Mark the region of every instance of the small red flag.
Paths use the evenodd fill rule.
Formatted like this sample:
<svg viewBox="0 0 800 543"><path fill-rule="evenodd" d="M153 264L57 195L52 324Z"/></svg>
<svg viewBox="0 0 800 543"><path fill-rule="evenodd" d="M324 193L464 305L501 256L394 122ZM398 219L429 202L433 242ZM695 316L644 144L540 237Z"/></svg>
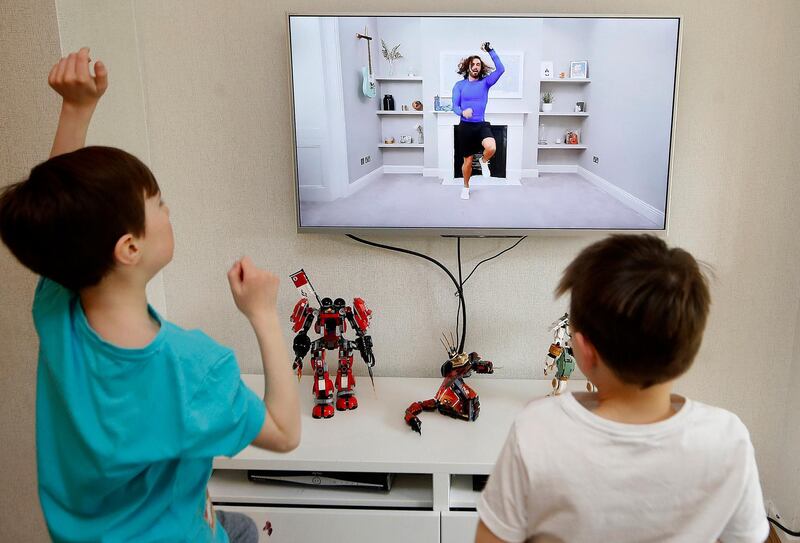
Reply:
<svg viewBox="0 0 800 543"><path fill-rule="evenodd" d="M308 284L309 282L304 270L301 270L290 276L293 282L295 287L299 289L300 288Z"/></svg>

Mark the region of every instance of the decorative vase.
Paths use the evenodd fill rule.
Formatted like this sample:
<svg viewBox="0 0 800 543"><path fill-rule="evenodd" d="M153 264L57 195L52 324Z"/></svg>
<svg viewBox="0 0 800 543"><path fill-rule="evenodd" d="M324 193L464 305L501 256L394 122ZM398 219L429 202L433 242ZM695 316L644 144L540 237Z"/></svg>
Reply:
<svg viewBox="0 0 800 543"><path fill-rule="evenodd" d="M542 106L542 112L551 112L553 107L553 104L551 103L543 103Z"/></svg>
<svg viewBox="0 0 800 543"><path fill-rule="evenodd" d="M388 72L389 76L394 76L394 61L389 60L388 63Z"/></svg>

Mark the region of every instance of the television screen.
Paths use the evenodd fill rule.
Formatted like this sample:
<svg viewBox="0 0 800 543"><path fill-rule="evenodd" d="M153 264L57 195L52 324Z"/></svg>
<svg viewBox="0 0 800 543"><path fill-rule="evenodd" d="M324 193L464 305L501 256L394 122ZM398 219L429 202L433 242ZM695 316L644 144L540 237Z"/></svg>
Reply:
<svg viewBox="0 0 800 543"><path fill-rule="evenodd" d="M666 226L679 47L679 17L420 16L333 16L289 15L289 30L298 231L355 231L391 229L484 235L524 234L537 230L664 230Z"/></svg>

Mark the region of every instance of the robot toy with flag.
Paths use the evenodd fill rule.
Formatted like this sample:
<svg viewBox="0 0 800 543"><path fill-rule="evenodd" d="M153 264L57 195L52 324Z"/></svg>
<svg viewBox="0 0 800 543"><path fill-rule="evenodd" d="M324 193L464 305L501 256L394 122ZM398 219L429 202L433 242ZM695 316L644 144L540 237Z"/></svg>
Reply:
<svg viewBox="0 0 800 543"><path fill-rule="evenodd" d="M310 351L314 382L312 392L316 402L311 412L314 418L331 418L334 414L334 383L330 378L325 356L327 350L338 350L338 368L335 380L336 395L335 406L339 411L357 409L358 403L355 393L356 382L352 371L353 353L357 349L366 364L374 390L372 367L375 363L372 340L366 333L372 313L361 298L355 298L352 306L347 306L343 298L319 298L303 269L290 276L302 296L295 306L290 319L295 337L293 346L295 357L293 366L299 381L302 375L303 359ZM344 337L348 322L355 332L356 340L350 340ZM307 333L313 324L315 334L322 335L312 342ZM309 293L313 294L319 306L318 310L309 305Z"/></svg>

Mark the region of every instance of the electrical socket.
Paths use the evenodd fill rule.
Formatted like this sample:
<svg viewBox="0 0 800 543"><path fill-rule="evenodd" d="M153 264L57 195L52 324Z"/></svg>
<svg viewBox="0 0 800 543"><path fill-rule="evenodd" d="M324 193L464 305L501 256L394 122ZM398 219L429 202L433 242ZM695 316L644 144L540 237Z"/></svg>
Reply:
<svg viewBox="0 0 800 543"><path fill-rule="evenodd" d="M371 160L371 156L369 155L368 154L365 158L365 163L369 163Z"/></svg>
<svg viewBox="0 0 800 543"><path fill-rule="evenodd" d="M365 160L364 157L361 157L360 162L361 165L364 165L365 164Z"/></svg>
<svg viewBox="0 0 800 543"><path fill-rule="evenodd" d="M771 499L765 500L765 507L767 515L768 516L782 523L784 523L779 511L775 503Z"/></svg>
<svg viewBox="0 0 800 543"><path fill-rule="evenodd" d="M599 158L597 156L593 156L593 162L596 164L600 163L599 162Z"/></svg>

